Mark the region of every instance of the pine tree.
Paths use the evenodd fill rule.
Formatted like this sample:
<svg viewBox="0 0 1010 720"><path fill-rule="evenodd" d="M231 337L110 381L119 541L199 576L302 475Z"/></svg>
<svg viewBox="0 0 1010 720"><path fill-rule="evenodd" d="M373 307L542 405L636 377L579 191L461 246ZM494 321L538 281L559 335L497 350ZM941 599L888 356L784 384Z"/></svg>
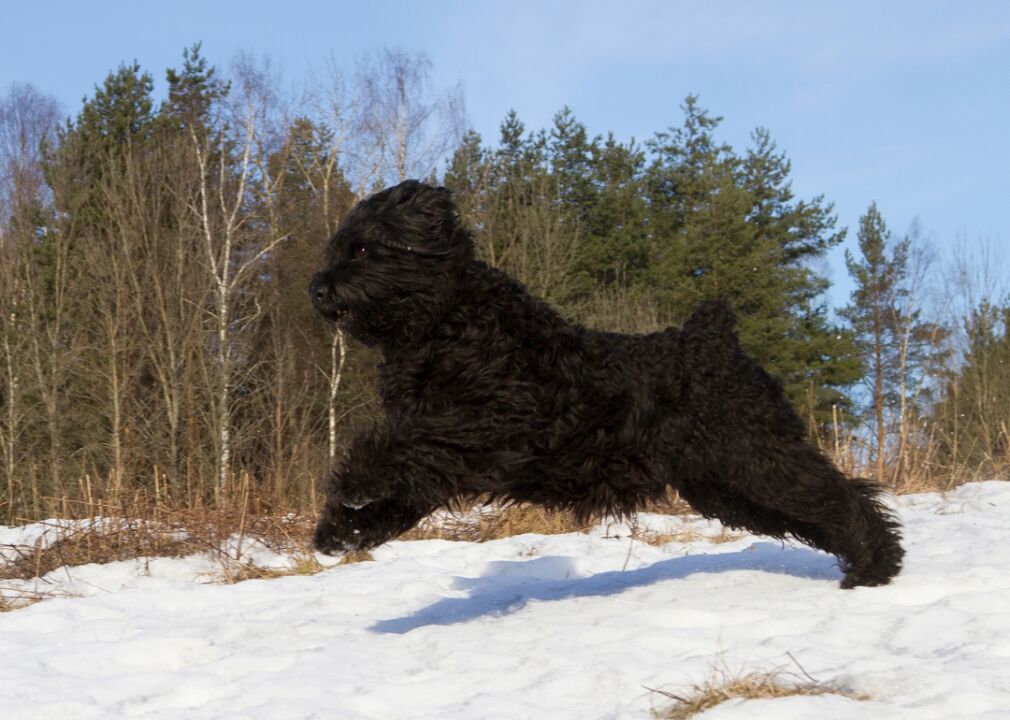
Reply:
<svg viewBox="0 0 1010 720"><path fill-rule="evenodd" d="M165 72L168 85L168 96L160 111L161 116L179 131L186 133L192 130L205 130L212 124L211 115L216 105L227 96L230 90L230 83L217 78L216 69L200 54L201 44L197 43L183 51L183 66L181 70L170 68Z"/></svg>
<svg viewBox="0 0 1010 720"><path fill-rule="evenodd" d="M842 240L831 206L819 196L807 201L795 200L789 183L790 163L762 128L754 132L754 146L741 156L714 136L721 118L711 117L692 95L684 102L684 124L659 133L643 147L617 142L612 135L592 138L567 106L556 114L550 131L528 132L513 110L504 118L498 148L481 148L479 135L469 134L452 159L445 181L456 190L466 215L480 231L484 257L539 287L573 317L600 298L606 298L604 316L617 318L612 304L630 296L646 299L667 323L681 323L701 300L716 297L730 300L740 317L740 333L745 346L774 373L783 377L789 397L818 427L830 424L834 405L848 406L845 390L862 372L848 331L831 323L824 295L829 283L809 263Z"/></svg>
<svg viewBox="0 0 1010 720"><path fill-rule="evenodd" d="M645 154L633 140L626 144L619 143L611 133L603 142L593 143L592 171L595 175L598 191L591 211L586 214L582 266L600 288L615 286L631 287L640 283L648 266L648 242L649 230L647 222L648 205L644 192Z"/></svg>
<svg viewBox="0 0 1010 720"><path fill-rule="evenodd" d="M860 218L858 236L859 257L846 251L846 265L855 285L849 305L839 312L849 322L855 334L861 358L868 370L868 414L873 426L877 481L884 482L888 448L889 425L896 424L901 444L908 441L907 421L915 411L915 397L922 397L925 367L936 354L935 348L943 329L923 320L910 284L912 236L894 239L875 203L871 203L865 214ZM899 448L896 457L900 460L903 454Z"/></svg>
<svg viewBox="0 0 1010 720"><path fill-rule="evenodd" d="M451 157L442 182L446 186L452 190L463 217L479 217L490 182L489 174L491 170L487 151L483 148L481 135L472 129L464 133L461 142Z"/></svg>
<svg viewBox="0 0 1010 720"><path fill-rule="evenodd" d="M808 263L842 240L844 233L834 230L835 219L821 197L803 203L794 200L789 183L790 166L784 155L777 152L766 130L755 131L755 145L743 158L714 135L722 118L710 116L692 95L683 103L684 124L659 133L646 144L653 159L646 172L651 257L647 281L660 298L664 312L680 323L702 299L719 298L728 300L738 313L741 342L769 371L783 378L787 395L815 426L830 423L832 404L845 402L843 388L858 376L858 365L852 361L847 334L830 323L823 295L829 284Z"/></svg>
<svg viewBox="0 0 1010 720"><path fill-rule="evenodd" d="M500 147L498 154L501 159L501 164L508 166L517 166L521 160L527 143L524 137L525 129L525 124L520 120L516 111L512 109L507 114L505 119L500 126Z"/></svg>
<svg viewBox="0 0 1010 720"><path fill-rule="evenodd" d="M583 284L587 293L615 286L626 287L634 282L645 268L646 204L641 190L645 156L632 140L626 145L617 142L611 133L605 140L598 136L590 138L584 125L576 119L570 108L565 107L555 115L546 149L547 170L556 181L559 195L571 222L576 223L580 240L576 272L584 278Z"/></svg>
<svg viewBox="0 0 1010 720"><path fill-rule="evenodd" d="M91 99L86 99L77 118L58 131L55 147L50 149L45 165L47 183L54 189L56 205L61 212L73 214L78 229L85 223L97 228L106 224L101 185L102 181L123 172L126 159L131 153L141 152L150 140L154 122L152 91L154 82L149 74L141 71L136 62L131 65L121 65L115 73L110 73Z"/></svg>
<svg viewBox="0 0 1010 720"><path fill-rule="evenodd" d="M596 140L590 141L585 126L575 118L570 108L566 106L554 116L546 151L548 170L557 181L559 197L573 210L573 216L582 223L592 212L598 195L593 164L593 156L596 149Z"/></svg>
<svg viewBox="0 0 1010 720"><path fill-rule="evenodd" d="M996 473L1010 462L1010 387L1010 304L984 300L971 310L963 320L965 343L963 359L957 368L944 373L940 396L931 413L931 418L936 428L941 460L956 468L970 467L977 472Z"/></svg>

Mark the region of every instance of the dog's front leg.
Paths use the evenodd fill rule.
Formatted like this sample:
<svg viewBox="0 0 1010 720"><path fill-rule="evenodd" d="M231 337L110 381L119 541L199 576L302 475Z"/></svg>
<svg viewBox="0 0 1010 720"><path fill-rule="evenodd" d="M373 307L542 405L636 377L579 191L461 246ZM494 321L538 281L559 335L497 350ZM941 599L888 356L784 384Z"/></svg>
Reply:
<svg viewBox="0 0 1010 720"><path fill-rule="evenodd" d="M331 472L327 482L327 503L357 510L377 501L394 495L393 486L396 481L389 463L394 455L393 442L385 428L377 426L354 437L343 462Z"/></svg>
<svg viewBox="0 0 1010 720"><path fill-rule="evenodd" d="M439 504L423 493L418 493L416 485L423 484L420 476L425 475L414 460L420 448L408 445L404 438L393 437L386 428L379 426L355 436L343 463L332 471L327 484L326 502L315 532L314 546L322 552L331 553L349 550L362 550L378 546L411 528Z"/></svg>
<svg viewBox="0 0 1010 720"><path fill-rule="evenodd" d="M316 532L316 547L325 551L374 547L413 527L418 521L437 507L446 505L455 497L473 496L488 488L479 484L480 474L474 474L466 450L475 437L470 427L447 422L437 417L418 422L396 424L393 431L379 427L359 435L353 440L346 459L331 475L327 490L326 507Z"/></svg>

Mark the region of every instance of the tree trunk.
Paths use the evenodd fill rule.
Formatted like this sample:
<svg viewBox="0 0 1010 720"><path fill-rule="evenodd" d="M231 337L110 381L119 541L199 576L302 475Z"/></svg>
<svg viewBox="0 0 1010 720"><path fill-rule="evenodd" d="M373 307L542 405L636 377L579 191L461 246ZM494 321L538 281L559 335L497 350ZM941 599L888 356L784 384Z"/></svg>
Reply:
<svg viewBox="0 0 1010 720"><path fill-rule="evenodd" d="M874 369L875 375L874 398L876 421L877 448L876 467L876 479L879 484L884 482L885 453L884 398L883 387L884 383L883 372L883 330L879 306L874 309Z"/></svg>
<svg viewBox="0 0 1010 720"><path fill-rule="evenodd" d="M329 459L331 464L335 462L337 446L337 423L336 400L342 378L342 374L346 356L346 347L343 332L339 328L334 330L334 334L331 344L331 367L329 379L330 381L328 409L328 421Z"/></svg>

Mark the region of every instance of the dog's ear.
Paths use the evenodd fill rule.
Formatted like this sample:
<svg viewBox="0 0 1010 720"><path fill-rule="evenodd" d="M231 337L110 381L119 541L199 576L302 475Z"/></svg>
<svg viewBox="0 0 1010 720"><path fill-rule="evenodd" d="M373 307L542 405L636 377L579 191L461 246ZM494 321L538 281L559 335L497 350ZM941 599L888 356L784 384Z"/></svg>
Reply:
<svg viewBox="0 0 1010 720"><path fill-rule="evenodd" d="M433 237L441 236L447 239L451 236L460 224L460 217L451 191L447 187L431 185L414 180L408 180L394 187L389 197L390 205L411 214L415 214L424 218Z"/></svg>
<svg viewBox="0 0 1010 720"><path fill-rule="evenodd" d="M415 180L407 180L394 187L388 201L393 205L403 205L429 216L440 217L444 220L452 220L458 223L459 215L455 205L452 192L444 186L435 186Z"/></svg>
<svg viewBox="0 0 1010 720"><path fill-rule="evenodd" d="M463 226L451 191L447 188L420 182L416 180L408 180L379 193L368 202L379 203L385 224L396 236L387 239L384 244L393 247L402 247L420 255L467 258L472 254L472 242Z"/></svg>
<svg viewBox="0 0 1010 720"><path fill-rule="evenodd" d="M387 194L386 202L391 206L398 206L403 204L412 202L425 186L419 180L406 180L397 185L390 187L383 193L378 195Z"/></svg>

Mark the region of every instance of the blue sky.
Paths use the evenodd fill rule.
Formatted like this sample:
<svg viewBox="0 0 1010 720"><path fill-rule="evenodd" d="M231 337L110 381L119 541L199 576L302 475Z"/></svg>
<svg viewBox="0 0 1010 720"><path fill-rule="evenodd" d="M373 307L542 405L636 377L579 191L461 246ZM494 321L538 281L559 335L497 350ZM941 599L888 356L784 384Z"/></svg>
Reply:
<svg viewBox="0 0 1010 720"><path fill-rule="evenodd" d="M874 199L894 232L905 233L915 218L942 251L950 252L957 241L1010 241L1010 1L878 2L567 0L376 2L174 0L170 3L42 0L3 3L4 41L0 48L0 89L15 81L29 82L60 100L67 113L75 113L82 97L123 61L136 60L163 84L164 68L181 64L181 49L199 40L211 62L225 67L239 50L269 55L289 82L300 83L331 56L349 73L359 55L386 46L428 53L438 88L462 82L470 124L489 141L496 139L499 122L512 107L530 129L547 126L556 110L568 104L593 134L613 131L620 139L644 138L681 121L679 105L688 93L699 93L703 107L724 118L721 138L742 149L755 126L765 126L793 162L793 187L800 198L823 194L833 203L853 245L858 217ZM844 302L848 286L841 251L827 258L835 302Z"/></svg>

